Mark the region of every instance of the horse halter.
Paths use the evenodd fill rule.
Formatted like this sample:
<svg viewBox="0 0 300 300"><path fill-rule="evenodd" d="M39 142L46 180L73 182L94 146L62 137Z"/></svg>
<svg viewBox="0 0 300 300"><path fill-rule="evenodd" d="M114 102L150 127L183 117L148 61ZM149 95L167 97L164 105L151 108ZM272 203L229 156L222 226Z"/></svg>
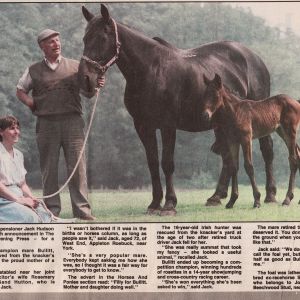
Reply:
<svg viewBox="0 0 300 300"><path fill-rule="evenodd" d="M104 74L110 66L114 64L117 60L120 52L120 48L121 44L119 40L118 32L117 27L115 20L111 18L114 27L116 46L116 53L105 65L101 65L100 63L93 60L88 57L83 55L82 58L82 59L86 61L95 67L99 72L100 73Z"/></svg>

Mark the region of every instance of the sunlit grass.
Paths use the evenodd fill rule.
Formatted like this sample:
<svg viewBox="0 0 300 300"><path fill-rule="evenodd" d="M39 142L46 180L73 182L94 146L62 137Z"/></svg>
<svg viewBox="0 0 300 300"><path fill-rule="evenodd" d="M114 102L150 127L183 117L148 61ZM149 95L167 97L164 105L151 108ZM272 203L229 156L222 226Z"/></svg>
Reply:
<svg viewBox="0 0 300 300"><path fill-rule="evenodd" d="M295 198L289 207L282 207L281 203L284 198L286 190L282 188L278 188L277 197L278 203L272 204L266 204L263 202L265 195L264 188L260 188L262 193L261 202L261 208L257 209L253 209L253 200L251 187L247 186L239 186L240 195L233 209L224 209L228 199L222 200L222 205L217 207L205 207L207 197L212 196L213 190L177 190L178 203L176 208L177 210L177 215L172 217L166 216L150 216L146 214L146 210L152 199L151 190L133 190L129 191L125 190L112 191L102 190L95 190L90 192L89 198L93 211L93 215L97 217L97 222L190 222L215 222L254 221L300 221L300 206L298 202L300 198L300 189L295 190ZM69 194L66 192L61 195L63 207L61 217L72 217L72 212ZM39 190L36 194L40 194Z"/></svg>

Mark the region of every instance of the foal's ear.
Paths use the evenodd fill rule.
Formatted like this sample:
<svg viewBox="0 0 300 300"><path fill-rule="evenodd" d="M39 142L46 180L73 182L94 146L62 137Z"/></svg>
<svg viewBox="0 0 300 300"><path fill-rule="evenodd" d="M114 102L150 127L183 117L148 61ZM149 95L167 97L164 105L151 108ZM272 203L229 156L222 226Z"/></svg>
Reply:
<svg viewBox="0 0 300 300"><path fill-rule="evenodd" d="M110 15L108 10L106 6L103 4L101 4L101 14L105 22L108 23L110 19Z"/></svg>
<svg viewBox="0 0 300 300"><path fill-rule="evenodd" d="M222 80L220 76L216 73L214 78L213 81L217 89L220 89L222 86Z"/></svg>
<svg viewBox="0 0 300 300"><path fill-rule="evenodd" d="M82 6L82 12L85 18L88 22L93 18L94 18L94 15L88 11L88 9L84 6Z"/></svg>
<svg viewBox="0 0 300 300"><path fill-rule="evenodd" d="M207 75L203 74L203 78L204 82L207 86L209 85L210 81L206 76Z"/></svg>

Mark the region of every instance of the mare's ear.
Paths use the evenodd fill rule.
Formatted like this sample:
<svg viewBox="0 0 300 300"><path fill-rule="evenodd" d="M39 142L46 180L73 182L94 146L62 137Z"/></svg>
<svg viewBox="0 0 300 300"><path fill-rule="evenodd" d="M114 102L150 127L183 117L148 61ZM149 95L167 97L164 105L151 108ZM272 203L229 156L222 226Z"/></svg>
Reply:
<svg viewBox="0 0 300 300"><path fill-rule="evenodd" d="M101 4L101 14L103 18L106 23L109 23L110 17L109 11L108 11L107 7L103 4Z"/></svg>
<svg viewBox="0 0 300 300"><path fill-rule="evenodd" d="M209 85L210 81L206 76L207 75L203 74L203 78L204 82L207 86Z"/></svg>
<svg viewBox="0 0 300 300"><path fill-rule="evenodd" d="M222 80L220 76L216 73L214 78L213 81L217 89L221 89L222 85Z"/></svg>
<svg viewBox="0 0 300 300"><path fill-rule="evenodd" d="M88 11L88 9L84 6L82 6L82 12L84 16L88 23L92 18L94 18L94 15Z"/></svg>

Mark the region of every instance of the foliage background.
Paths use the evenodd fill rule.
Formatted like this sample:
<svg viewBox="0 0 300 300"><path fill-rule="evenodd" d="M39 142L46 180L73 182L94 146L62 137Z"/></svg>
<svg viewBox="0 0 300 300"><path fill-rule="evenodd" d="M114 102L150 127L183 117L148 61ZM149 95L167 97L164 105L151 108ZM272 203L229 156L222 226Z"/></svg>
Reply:
<svg viewBox="0 0 300 300"><path fill-rule="evenodd" d="M111 14L116 20L136 28L149 36L159 36L180 48L193 48L205 43L217 40L233 40L241 42L259 54L266 64L271 74L272 94L286 93L298 100L300 79L299 58L300 39L290 30L284 32L266 25L264 20L253 15L251 10L232 7L225 3L199 3L114 3L108 4ZM17 100L15 94L16 85L25 68L34 62L41 59L42 54L36 42L36 36L43 28L53 28L61 33L64 56L79 59L82 52L82 38L86 23L81 13L81 3L0 3L0 23L2 31L0 42L0 114L14 114L20 119L22 128L22 139L18 146L24 153L26 159L25 163L28 171L28 182L35 187L41 187L38 155L35 139L35 118L28 109ZM102 92L87 149L89 184L91 188L141 188L149 185L150 180L143 148L135 132L132 121L123 104L125 81L115 65L107 73L106 85ZM209 188L215 185L220 169L220 158L209 151L214 139L212 132L194 134L178 131L176 147L176 185L187 188ZM289 173L287 155L287 151L280 138L274 137L275 160L274 167L276 178L279 184L286 184ZM258 143L254 142L254 158L257 180L261 185L265 183L264 167ZM88 121L92 103L83 99L85 117ZM90 3L86 5L94 14L99 12L99 4ZM249 183L245 173L242 169L239 178L240 183ZM66 176L63 166L60 172L61 181Z"/></svg>

